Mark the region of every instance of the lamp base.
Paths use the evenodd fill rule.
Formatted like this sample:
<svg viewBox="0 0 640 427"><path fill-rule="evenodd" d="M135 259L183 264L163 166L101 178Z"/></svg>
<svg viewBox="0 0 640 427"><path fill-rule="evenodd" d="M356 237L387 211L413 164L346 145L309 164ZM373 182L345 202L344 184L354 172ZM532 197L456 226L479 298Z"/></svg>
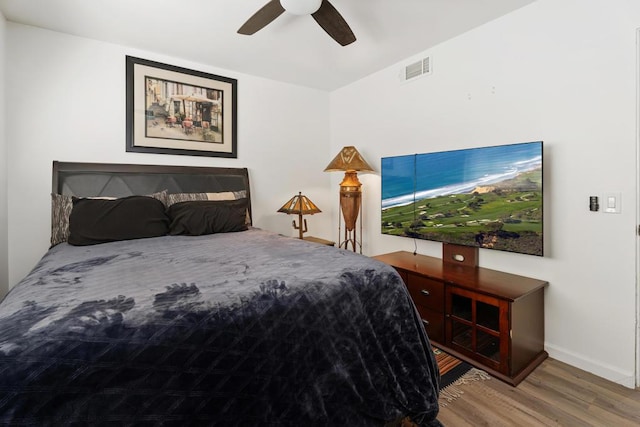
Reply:
<svg viewBox="0 0 640 427"><path fill-rule="evenodd" d="M292 221L293 228L299 231L299 239L303 239L303 234L308 231L306 219L303 219L303 218L302 214L299 214L299 220L300 226L297 226L295 220Z"/></svg>
<svg viewBox="0 0 640 427"><path fill-rule="evenodd" d="M356 240L355 231L352 231L352 236L348 235L348 233L345 229L345 240L343 240L339 243L339 247L349 250L350 248L354 252L358 252L362 255L362 246L360 242Z"/></svg>
<svg viewBox="0 0 640 427"><path fill-rule="evenodd" d="M353 251L362 254L362 243L361 239L362 233L362 223L361 218L362 214L361 193L359 188L355 191L340 191L340 200L341 214L339 214L339 242L338 247ZM344 225L344 234L341 232ZM343 186L341 190L345 188Z"/></svg>
<svg viewBox="0 0 640 427"><path fill-rule="evenodd" d="M361 183L358 178L356 170L346 170L343 180L340 184L340 208L344 222L344 236L342 236L341 226L339 226L339 236L341 240L338 246L345 249L350 249L356 252L362 253L362 248L361 241L358 240L358 218L362 211L361 196ZM362 233L362 224L360 220L360 237Z"/></svg>

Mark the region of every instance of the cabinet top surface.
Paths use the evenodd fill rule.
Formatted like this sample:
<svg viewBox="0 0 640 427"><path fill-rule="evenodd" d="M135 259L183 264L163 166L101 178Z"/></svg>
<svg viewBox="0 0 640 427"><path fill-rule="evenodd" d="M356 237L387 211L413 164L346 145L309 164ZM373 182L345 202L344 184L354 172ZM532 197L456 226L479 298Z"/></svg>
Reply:
<svg viewBox="0 0 640 427"><path fill-rule="evenodd" d="M414 255L410 252L400 251L372 257L378 260L384 262L397 268L449 283L472 290L488 294L495 295L511 300L515 300L546 286L549 282L481 267L467 267L443 262L442 259L423 255Z"/></svg>

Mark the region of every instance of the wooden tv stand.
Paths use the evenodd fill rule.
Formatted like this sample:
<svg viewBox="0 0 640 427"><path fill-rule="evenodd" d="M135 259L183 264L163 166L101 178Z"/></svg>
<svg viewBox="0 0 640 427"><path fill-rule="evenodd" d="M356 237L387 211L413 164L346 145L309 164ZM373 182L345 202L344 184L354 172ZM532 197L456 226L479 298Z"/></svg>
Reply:
<svg viewBox="0 0 640 427"><path fill-rule="evenodd" d="M423 321L430 340L445 351L473 365L514 386L518 384L542 362L548 355L544 348L544 289L548 282L480 267L458 265L442 261L442 259L401 251L372 257L394 267L403 279Z"/></svg>

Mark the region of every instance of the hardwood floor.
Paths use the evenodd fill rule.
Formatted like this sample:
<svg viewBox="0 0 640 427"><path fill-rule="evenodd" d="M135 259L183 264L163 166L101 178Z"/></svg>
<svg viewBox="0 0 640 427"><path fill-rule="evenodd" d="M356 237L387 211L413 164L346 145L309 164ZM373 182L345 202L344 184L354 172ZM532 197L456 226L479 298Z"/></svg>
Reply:
<svg viewBox="0 0 640 427"><path fill-rule="evenodd" d="M461 397L441 407L438 418L446 427L483 426L600 426L607 427L640 426L640 389L632 390L553 359L547 359L516 388L510 386L494 378L489 380L473 382L460 387L465 392Z"/></svg>

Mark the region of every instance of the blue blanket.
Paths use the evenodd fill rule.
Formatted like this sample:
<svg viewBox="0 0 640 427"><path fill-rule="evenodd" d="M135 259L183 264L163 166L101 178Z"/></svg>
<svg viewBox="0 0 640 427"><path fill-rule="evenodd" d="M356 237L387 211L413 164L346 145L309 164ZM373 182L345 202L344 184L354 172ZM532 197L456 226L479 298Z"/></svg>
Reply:
<svg viewBox="0 0 640 427"><path fill-rule="evenodd" d="M0 424L47 426L73 425L368 426L381 426L408 416L419 425L437 425L439 372L428 340L402 281L391 267L352 252L252 229L242 232L195 237L169 236L77 247L64 243L51 248L30 274L10 291L0 306Z"/></svg>

